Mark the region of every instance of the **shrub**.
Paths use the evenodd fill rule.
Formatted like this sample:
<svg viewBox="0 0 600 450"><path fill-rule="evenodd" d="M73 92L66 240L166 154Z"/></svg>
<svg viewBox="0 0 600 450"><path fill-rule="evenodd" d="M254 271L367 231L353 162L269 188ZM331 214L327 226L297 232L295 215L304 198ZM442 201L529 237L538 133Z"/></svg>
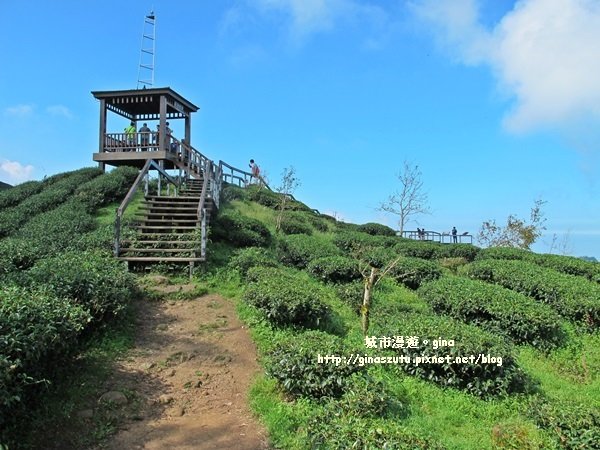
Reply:
<svg viewBox="0 0 600 450"><path fill-rule="evenodd" d="M417 289L422 283L439 278L442 274L439 264L417 258L405 257L400 257L395 259L395 265L390 269L389 273L396 281L403 284L411 289Z"/></svg>
<svg viewBox="0 0 600 450"><path fill-rule="evenodd" d="M255 267L247 271L247 277L250 282L243 295L243 300L264 312L268 320L278 326L295 325L307 327L319 327L329 316L329 309L321 300L327 295L318 284L304 276L284 269Z"/></svg>
<svg viewBox="0 0 600 450"><path fill-rule="evenodd" d="M277 267L279 264L272 253L263 248L257 247L251 247L239 250L238 250L233 258L228 262L228 268L238 271L244 278L247 274L248 270L254 267Z"/></svg>
<svg viewBox="0 0 600 450"><path fill-rule="evenodd" d="M121 199L126 195L139 173L137 168L126 166L121 166L108 173L105 173L85 183L77 188L74 195L75 199L80 201L93 211L100 207Z"/></svg>
<svg viewBox="0 0 600 450"><path fill-rule="evenodd" d="M30 279L34 284L45 285L58 297L67 298L89 311L95 319L100 320L107 316L115 316L123 310L135 292L135 283L132 275L123 270L121 263L108 254L100 252L66 252L58 256L45 259L38 262L29 272Z"/></svg>
<svg viewBox="0 0 600 450"><path fill-rule="evenodd" d="M27 239L11 238L7 238L0 240L0 275L15 271L25 270L33 266L33 265L38 258L39 248L35 243Z"/></svg>
<svg viewBox="0 0 600 450"><path fill-rule="evenodd" d="M328 221L325 217L321 215L317 215L313 213L308 213L310 214L305 214L305 216L312 227L316 230L321 232L325 232L329 231Z"/></svg>
<svg viewBox="0 0 600 450"><path fill-rule="evenodd" d="M238 214L228 212L218 214L212 222L211 230L212 238L217 241L226 241L238 247L265 247L269 245L271 241L271 234L267 227L259 220Z"/></svg>
<svg viewBox="0 0 600 450"><path fill-rule="evenodd" d="M399 254L404 256L413 257L424 259L437 259L444 246L438 243L423 241L405 240L395 245L394 250Z"/></svg>
<svg viewBox="0 0 600 450"><path fill-rule="evenodd" d="M9 235L15 232L25 223L37 215L50 210L65 202L79 186L97 176L102 172L98 169L87 168L72 172L67 176L46 187L39 193L31 196L14 207L0 212L0 237Z"/></svg>
<svg viewBox="0 0 600 450"><path fill-rule="evenodd" d="M436 254L436 258L463 258L469 261L473 261L477 256L479 254L480 248L479 248L471 244L456 243L458 244L451 244L443 245L437 249Z"/></svg>
<svg viewBox="0 0 600 450"><path fill-rule="evenodd" d="M45 382L53 367L60 361L60 357L70 352L78 335L90 319L89 314L82 308L66 300L58 298L46 292L32 291L14 287L0 287L0 430L4 430L7 421L19 416L17 413L35 390L36 386ZM0 431L0 441L4 437Z"/></svg>
<svg viewBox="0 0 600 450"><path fill-rule="evenodd" d="M223 202L229 202L234 200L238 200L243 201L248 199L248 195L247 190L237 186L229 184L225 186L222 190L221 194L221 198Z"/></svg>
<svg viewBox="0 0 600 450"><path fill-rule="evenodd" d="M394 238L383 236L376 236L356 231L340 231L334 237L333 242L338 248L346 253L361 253L375 247L391 247L399 242Z"/></svg>
<svg viewBox="0 0 600 450"><path fill-rule="evenodd" d="M284 236L279 239L279 249L280 259L284 264L294 266L301 268L305 268L310 261L322 257L339 255L339 251L327 238L320 236L296 235Z"/></svg>
<svg viewBox="0 0 600 450"><path fill-rule="evenodd" d="M0 191L0 210L16 205L27 198L40 192L43 188L43 183L38 181L30 181L19 184L9 189Z"/></svg>
<svg viewBox="0 0 600 450"><path fill-rule="evenodd" d="M528 414L533 418L537 425L550 431L563 449L571 450L586 449L600 449L600 412L596 409L581 405L564 402L549 403L538 397L530 401L528 407Z"/></svg>
<svg viewBox="0 0 600 450"><path fill-rule="evenodd" d="M276 379L289 394L295 397L321 398L326 397L339 398L350 386L349 381L352 374L359 372L364 372L364 368L357 365L337 364L319 362L319 356L332 355L346 355L351 353L339 337L315 330L297 334L280 343L275 350L270 353L267 364L267 374Z"/></svg>
<svg viewBox="0 0 600 450"><path fill-rule="evenodd" d="M457 274L460 268L469 263L465 258L459 257L455 257L453 258L440 258L439 262L441 266L447 269L454 274Z"/></svg>
<svg viewBox="0 0 600 450"><path fill-rule="evenodd" d="M388 236L395 237L397 232L393 229L385 225L377 223L367 223L358 226L357 230L371 235L380 236Z"/></svg>
<svg viewBox="0 0 600 450"><path fill-rule="evenodd" d="M393 314L388 311L382 312L375 310L373 314L372 329L376 336L393 338L401 330L404 339L393 350L403 356L410 359L410 363L399 365L403 370L410 374L446 387L450 387L464 390L474 395L484 398L491 396L527 391L531 384L525 374L517 365L513 348L501 338L493 335L474 326L457 322L449 318L403 311ZM432 344L439 339L452 340L454 346L440 346L436 349ZM409 346L412 337L416 347ZM483 357L490 358L488 362L484 362ZM474 359L462 360L457 357Z"/></svg>
<svg viewBox="0 0 600 450"><path fill-rule="evenodd" d="M324 448L331 450L362 449L360 450L383 449L406 450L441 450L445 448L442 444L427 436L419 435L391 421L377 418L363 418L349 414L334 408L327 408L322 412L311 419L307 428L308 440L312 449L319 449Z"/></svg>
<svg viewBox="0 0 600 450"><path fill-rule="evenodd" d="M278 193L269 190L259 186L253 185L246 188L248 200L253 201L269 208L274 209L281 203L280 196Z"/></svg>
<svg viewBox="0 0 600 450"><path fill-rule="evenodd" d="M577 258L567 256L547 254L542 254L538 255L535 255L535 262L540 265L567 274L584 277L593 282L600 283L600 264L598 263L587 261Z"/></svg>
<svg viewBox="0 0 600 450"><path fill-rule="evenodd" d="M423 285L418 291L419 296L427 301L436 312L445 314L462 321L480 326L493 333L503 334L519 344L524 343L543 347L559 344L563 338L559 316L550 308L523 295L495 285L491 285L480 281L456 277L444 277L437 280Z"/></svg>
<svg viewBox="0 0 600 450"><path fill-rule="evenodd" d="M312 260L307 267L308 272L312 274L322 281L337 283L343 283L350 282L361 279L362 277L356 260L343 256L329 256Z"/></svg>
<svg viewBox="0 0 600 450"><path fill-rule="evenodd" d="M464 267L464 271L469 277L495 283L548 304L562 316L572 321L577 322L591 329L599 328L600 322L600 286L576 276L562 274L550 269L540 267L527 261L511 260L491 260L476 261Z"/></svg>
<svg viewBox="0 0 600 450"><path fill-rule="evenodd" d="M302 215L294 214L296 215L286 214L283 218L281 223L280 228L283 233L288 235L297 234L302 234L311 235L313 232L313 228Z"/></svg>
<svg viewBox="0 0 600 450"><path fill-rule="evenodd" d="M489 247L484 249L481 249L476 258L477 260L488 259L522 260L530 260L535 256L531 251L517 248L507 247Z"/></svg>
<svg viewBox="0 0 600 450"><path fill-rule="evenodd" d="M359 313L363 302L364 290L364 282L355 281L357 282L339 284L335 287L338 297L346 304L350 307L357 313Z"/></svg>

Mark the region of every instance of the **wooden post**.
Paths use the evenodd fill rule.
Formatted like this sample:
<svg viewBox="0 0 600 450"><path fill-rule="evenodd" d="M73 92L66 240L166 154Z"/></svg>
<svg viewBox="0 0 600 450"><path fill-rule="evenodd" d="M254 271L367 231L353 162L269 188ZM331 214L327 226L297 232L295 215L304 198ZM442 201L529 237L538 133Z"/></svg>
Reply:
<svg viewBox="0 0 600 450"><path fill-rule="evenodd" d="M105 141L106 137L106 120L107 116L106 103L106 99L100 99L100 111L99 134L99 148L98 152L100 153L104 152ZM104 171L104 165L100 168Z"/></svg>
<svg viewBox="0 0 600 450"><path fill-rule="evenodd" d="M167 141L166 134L166 124L167 104L167 100L165 95L160 95L159 116L160 116L159 123L159 136L158 151L165 151L165 142Z"/></svg>
<svg viewBox="0 0 600 450"><path fill-rule="evenodd" d="M201 257L205 258L206 254L206 246L207 242L206 229L206 208L202 209L201 228Z"/></svg>
<svg viewBox="0 0 600 450"><path fill-rule="evenodd" d="M366 336L368 331L369 325L369 312L372 290L376 280L377 274L377 269L371 266L371 272L369 277L365 278L364 290L363 303L361 307L361 322L363 334Z"/></svg>

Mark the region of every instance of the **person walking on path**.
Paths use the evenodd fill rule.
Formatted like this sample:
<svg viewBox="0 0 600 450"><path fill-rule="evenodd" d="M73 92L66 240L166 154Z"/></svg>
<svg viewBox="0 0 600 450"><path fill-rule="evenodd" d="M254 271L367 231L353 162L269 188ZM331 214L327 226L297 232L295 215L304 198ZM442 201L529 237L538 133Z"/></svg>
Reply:
<svg viewBox="0 0 600 450"><path fill-rule="evenodd" d="M259 166L255 163L254 159L250 159L249 168L250 166L252 177L250 182L252 183L252 178L256 178L256 183L258 183L262 182L262 179L260 175L260 170Z"/></svg>

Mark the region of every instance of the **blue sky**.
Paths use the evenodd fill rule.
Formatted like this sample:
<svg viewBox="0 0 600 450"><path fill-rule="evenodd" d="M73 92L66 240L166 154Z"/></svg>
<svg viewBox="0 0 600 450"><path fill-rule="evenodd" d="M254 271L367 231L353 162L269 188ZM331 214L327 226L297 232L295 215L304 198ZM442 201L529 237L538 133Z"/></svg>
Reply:
<svg viewBox="0 0 600 450"><path fill-rule="evenodd" d="M526 219L535 199L546 200L547 233L533 249L537 251L552 251L600 257L600 131L600 3L595 0L370 0L116 1L0 1L0 180L12 184L90 165L98 140L98 104L89 91L136 88L144 14L154 7L157 18L155 87L169 86L202 108L192 119L192 145L210 157L245 169L249 158L255 158L274 186L280 185L282 169L293 165L302 183L295 195L310 206L353 222L379 221L395 227L395 218L376 209L397 187L396 176L405 159L420 166L432 214L419 217L408 226L447 232L453 226L475 234L484 220L503 222L510 213ZM115 120L112 131L120 132L123 126Z"/></svg>

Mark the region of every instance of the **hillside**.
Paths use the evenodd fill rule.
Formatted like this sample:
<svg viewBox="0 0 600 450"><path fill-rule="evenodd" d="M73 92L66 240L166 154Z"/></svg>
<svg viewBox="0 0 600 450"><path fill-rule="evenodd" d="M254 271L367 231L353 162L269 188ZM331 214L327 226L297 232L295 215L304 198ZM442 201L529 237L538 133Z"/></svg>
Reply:
<svg viewBox="0 0 600 450"><path fill-rule="evenodd" d="M0 190L2 190L7 189L12 187L11 185L0 181Z"/></svg>
<svg viewBox="0 0 600 450"><path fill-rule="evenodd" d="M209 311L213 321L195 325L200 332L225 331L216 321L224 319L210 305L216 298L232 298L255 343L263 373L251 387L251 406L268 431L273 447L285 449L388 448L392 449L597 448L600 437L600 265L579 259L503 248L482 249L468 244L442 244L398 238L393 230L380 224L347 224L319 214L300 202L290 201L281 213L279 195L254 186L246 189L229 186L223 190L223 205L211 225L208 263L194 278L191 296L180 290L163 295L142 286L145 296L161 303L148 309L147 323L156 319L159 310L171 311L160 342L191 342L176 333L192 333L193 321L186 322L184 311ZM124 316L143 276L125 273L110 255L114 202L123 197L136 172L123 167L103 176L96 169L86 169L15 187L0 194L0 296L0 337L15 345L0 350L0 443L12 443L46 379L56 377L55 361L66 361L79 351L77 340ZM129 384L128 398L144 398L136 389L155 389L154 398L162 393L155 377ZM101 440L117 430L119 410L114 408L110 422L94 422L103 429ZM143 339L129 359L134 367L145 364ZM176 283L183 271L165 265L154 267ZM373 281L369 308L363 305L365 278ZM144 436L145 421L128 428ZM214 335L213 345L230 341ZM33 333L25 335L22 330L34 323ZM137 327L144 326L137 318L128 320Z"/></svg>

